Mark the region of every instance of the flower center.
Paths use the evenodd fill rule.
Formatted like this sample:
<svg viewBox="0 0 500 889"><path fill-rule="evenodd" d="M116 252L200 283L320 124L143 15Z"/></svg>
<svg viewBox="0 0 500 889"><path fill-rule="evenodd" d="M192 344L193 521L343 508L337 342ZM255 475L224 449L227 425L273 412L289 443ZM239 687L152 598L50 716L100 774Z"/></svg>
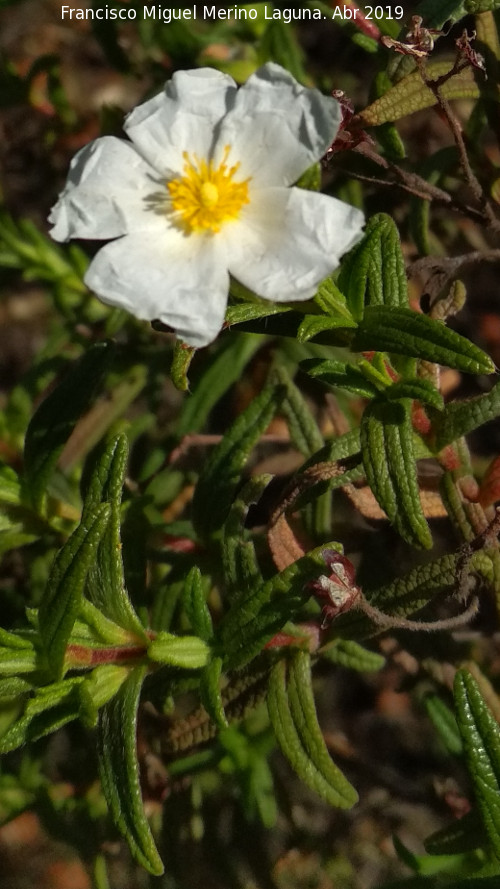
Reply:
<svg viewBox="0 0 500 889"><path fill-rule="evenodd" d="M243 205L249 203L248 188L249 179L242 181L234 181L234 177L240 167L238 163L229 168L226 162L231 148L226 145L221 163L215 168L213 161L200 160L196 155L189 156L188 152L183 153L184 160L183 175L175 178L167 183L167 190L170 196L169 209L174 216L175 223L187 233L198 232L218 232L224 223L237 219Z"/></svg>

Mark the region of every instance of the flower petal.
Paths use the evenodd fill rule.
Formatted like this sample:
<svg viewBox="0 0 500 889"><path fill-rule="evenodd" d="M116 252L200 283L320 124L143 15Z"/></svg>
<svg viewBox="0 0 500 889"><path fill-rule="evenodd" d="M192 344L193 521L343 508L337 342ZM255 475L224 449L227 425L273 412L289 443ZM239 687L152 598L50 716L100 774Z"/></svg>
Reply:
<svg viewBox="0 0 500 889"><path fill-rule="evenodd" d="M309 299L315 294L318 284L339 265L340 257L360 240L365 219L361 211L332 197L296 188L289 189L273 188L254 193L250 205L245 208L237 226L226 226L226 248L229 258L229 270L236 279L260 296L278 302Z"/></svg>
<svg viewBox="0 0 500 889"><path fill-rule="evenodd" d="M206 345L214 339L222 327L227 301L229 281L224 258L219 251L221 244L212 238L201 236L187 238L174 229L158 227L157 231L148 233L147 237L126 236L103 247L93 260L85 276L85 282L104 302L121 308L144 320L158 319L172 327L185 342L198 347Z"/></svg>
<svg viewBox="0 0 500 889"><path fill-rule="evenodd" d="M177 71L166 85L165 91L132 111L125 120L124 129L145 159L163 176L181 172L184 164L183 151L188 150L203 157L209 157L213 144L215 127L233 104L237 86L230 76L209 68L187 71Z"/></svg>
<svg viewBox="0 0 500 889"><path fill-rule="evenodd" d="M49 216L49 220L54 226L50 233L55 240L63 241L73 237L80 238L105 239L117 237L136 227L145 227L149 224L145 201L148 195L158 189L158 183L154 179L154 171L141 157L131 144L113 137L102 137L82 149L72 160L66 186Z"/></svg>
<svg viewBox="0 0 500 889"><path fill-rule="evenodd" d="M254 187L292 185L308 167L321 158L334 139L341 119L340 103L331 97L325 97L317 90L303 87L286 71L274 63L268 63L252 75L237 93L234 109L227 114L222 123L215 154L229 144L232 148L230 159L238 159L241 163L240 173L243 177L252 176Z"/></svg>

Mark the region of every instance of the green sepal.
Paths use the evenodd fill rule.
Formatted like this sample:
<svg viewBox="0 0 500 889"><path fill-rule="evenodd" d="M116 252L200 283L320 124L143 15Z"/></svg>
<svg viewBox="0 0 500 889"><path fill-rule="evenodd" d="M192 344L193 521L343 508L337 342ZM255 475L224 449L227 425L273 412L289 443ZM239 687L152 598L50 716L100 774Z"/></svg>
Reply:
<svg viewBox="0 0 500 889"><path fill-rule="evenodd" d="M203 640L196 636L177 636L161 630L150 644L147 650L147 655L150 660L178 668L191 670L205 667L210 657L210 648Z"/></svg>
<svg viewBox="0 0 500 889"><path fill-rule="evenodd" d="M229 724L225 714L221 691L221 681L223 661L221 657L213 657L205 667L201 675L200 686L200 694L201 702L215 724L221 729L226 728Z"/></svg>
<svg viewBox="0 0 500 889"><path fill-rule="evenodd" d="M406 574L388 583L374 589L363 588L369 602L388 614L403 617L418 611L428 604L434 596L449 594L456 586L457 571L461 553L452 553L441 557L425 565L420 565ZM365 616L355 612L351 612L339 616L335 623L335 631L339 636L362 638L373 634L373 625Z"/></svg>
<svg viewBox="0 0 500 889"><path fill-rule="evenodd" d="M49 667L55 678L60 678L63 673L66 648L76 619L80 611L87 575L95 562L97 547L105 532L109 522L111 510L109 504L101 504L87 521L80 524L57 555L49 576L46 593L39 610L38 623L41 639Z"/></svg>
<svg viewBox="0 0 500 889"><path fill-rule="evenodd" d="M156 848L144 811L141 795L139 769L136 746L137 712L141 689L147 668L142 666L134 668L117 693L99 712L97 732L99 768L103 792L114 822L126 840L133 856L150 874L161 875L164 869Z"/></svg>
<svg viewBox="0 0 500 889"><path fill-rule="evenodd" d="M193 630L202 640L208 641L212 638L213 632L212 618L206 602L206 592L200 570L197 566L193 566L187 575L185 580L182 598L185 610Z"/></svg>
<svg viewBox="0 0 500 889"><path fill-rule="evenodd" d="M189 381L187 375L192 361L196 352L196 348L184 343L176 338L170 371L171 378L174 385L179 391L185 391L189 390Z"/></svg>
<svg viewBox="0 0 500 889"><path fill-rule="evenodd" d="M370 651L353 640L336 639L321 648L318 652L318 656L330 662L347 669L352 669L361 672L376 672L383 668L386 662L386 658L377 652Z"/></svg>
<svg viewBox="0 0 500 889"><path fill-rule="evenodd" d="M148 639L145 630L135 611L125 588L121 539L121 499L128 458L128 440L124 432L108 437L98 451L90 477L86 486L82 520L88 520L102 502L108 503L110 508L109 524L97 550L97 558L89 573L88 584L88 595L92 602L106 617L132 634L143 640Z"/></svg>
<svg viewBox="0 0 500 889"><path fill-rule="evenodd" d="M472 675L466 670L457 670L454 685L454 692L457 721L464 747L465 756L475 791L476 799L485 829L497 859L500 859L500 727L489 710Z"/></svg>
<svg viewBox="0 0 500 889"><path fill-rule="evenodd" d="M361 423L361 447L367 480L379 504L403 539L414 546L428 548L432 547L432 537L421 507L413 441L413 433L409 408L407 401L387 402L378 399L373 401L365 410Z"/></svg>
<svg viewBox="0 0 500 889"><path fill-rule="evenodd" d="M444 410L433 422L433 431L435 438L435 446L438 451L465 435L500 415L500 382L497 382L489 392L466 400L452 402L446 406Z"/></svg>
<svg viewBox="0 0 500 889"><path fill-rule="evenodd" d="M384 94L359 114L360 121L366 126L378 126L388 122L392 122L420 110L434 106L437 102L437 98L428 86L423 82L420 72L416 71L403 78ZM474 71L473 67L467 67L444 82L440 88L441 95L448 100L479 97L480 91L474 77ZM450 61L429 62L426 67L426 76L432 79L437 79L449 73L453 66Z"/></svg>
<svg viewBox="0 0 500 889"><path fill-rule="evenodd" d="M379 213L371 217L366 226L365 234L362 241L354 247L342 264L338 282L339 289L346 295L347 307L358 322L363 316L365 304L371 306L384 306L391 309L408 306L408 292L405 268L397 226L388 214Z"/></svg>
<svg viewBox="0 0 500 889"><path fill-rule="evenodd" d="M113 345L109 343L97 343L92 345L79 361L74 365L54 391L46 397L34 414L26 432L24 452L24 463L27 485L33 504L39 512L42 508L44 497L48 482L66 442L73 430L76 423L88 408L108 369L113 352Z"/></svg>
<svg viewBox="0 0 500 889"><path fill-rule="evenodd" d="M351 348L356 351L383 351L426 360L470 373L493 373L495 369L493 362L482 350L453 330L425 315L404 307L392 307L378 305L367 307L351 344Z"/></svg>
<svg viewBox="0 0 500 889"><path fill-rule="evenodd" d="M312 191L319 191L321 187L321 166L319 162L316 162L307 169L300 177L295 184L295 187Z"/></svg>
<svg viewBox="0 0 500 889"><path fill-rule="evenodd" d="M341 808L351 808L358 800L357 793L331 759L325 744L317 719L310 675L310 657L308 653L297 651L290 663L290 676L288 689L286 675L286 662L282 659L272 669L268 686L267 703L271 723L280 748L294 770L309 788L315 791L330 805Z"/></svg>
<svg viewBox="0 0 500 889"><path fill-rule="evenodd" d="M193 520L196 530L203 539L220 528L227 515L239 483L241 471L252 448L267 428L271 420L280 406L286 394L283 387L268 384L243 413L238 417L207 461L203 472L198 482L193 499Z"/></svg>

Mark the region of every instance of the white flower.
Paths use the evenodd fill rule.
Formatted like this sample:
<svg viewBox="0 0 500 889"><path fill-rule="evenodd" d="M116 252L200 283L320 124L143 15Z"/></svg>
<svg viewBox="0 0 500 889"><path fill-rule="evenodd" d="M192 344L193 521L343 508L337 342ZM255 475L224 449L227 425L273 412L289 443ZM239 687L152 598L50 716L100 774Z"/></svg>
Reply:
<svg viewBox="0 0 500 889"><path fill-rule="evenodd" d="M230 275L261 297L280 302L312 298L320 281L338 265L340 257L359 240L364 220L361 212L329 196L292 187L302 173L325 153L335 136L341 118L337 101L302 86L280 66L269 63L254 74L239 90L232 78L211 68L177 72L161 94L137 107L126 118L124 128L131 141L103 136L81 150L72 161L67 184L50 216L52 238L62 241L72 238L112 240L95 255L84 281L104 302L123 308L142 319L158 319L175 330L180 338L193 346L203 346L215 338L224 321Z"/></svg>

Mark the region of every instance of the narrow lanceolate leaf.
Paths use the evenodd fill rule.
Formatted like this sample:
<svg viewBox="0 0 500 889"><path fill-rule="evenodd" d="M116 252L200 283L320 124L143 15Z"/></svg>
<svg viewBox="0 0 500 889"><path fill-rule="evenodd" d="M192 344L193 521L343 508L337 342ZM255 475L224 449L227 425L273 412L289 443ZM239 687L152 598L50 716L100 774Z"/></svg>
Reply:
<svg viewBox="0 0 500 889"><path fill-rule="evenodd" d="M379 504L397 530L405 540L415 546L430 548L432 541L431 535L421 507L413 443L413 434L408 402L384 402L379 400L371 403L364 412L361 424L361 443L364 466L368 482Z"/></svg>
<svg viewBox="0 0 500 889"><path fill-rule="evenodd" d="M89 597L105 616L143 640L147 638L145 631L133 607L125 588L120 529L121 523L121 503L123 486L128 458L128 443L126 435L121 433L106 440L97 457L86 491L82 519L87 521L101 502L108 502L110 509L110 517L107 529L99 545L96 558L89 575Z"/></svg>
<svg viewBox="0 0 500 889"><path fill-rule="evenodd" d="M308 787L317 793L333 807L349 808L357 802L356 792L330 758L317 721L308 664L310 655L300 652L295 656L291 669L291 677L293 704L289 698L286 679L286 663L282 660L273 667L270 678L267 699L269 715L278 744L292 767ZM297 657L306 659L307 664L301 660L295 665Z"/></svg>
<svg viewBox="0 0 500 889"><path fill-rule="evenodd" d="M210 648L203 640L195 636L185 636L179 637L166 632L159 632L156 637L150 644L147 651L148 658L156 662L183 669L199 669L207 665L210 655Z"/></svg>
<svg viewBox="0 0 500 889"><path fill-rule="evenodd" d="M273 371L273 380L278 386L283 386L286 393L281 405L281 411L286 418L291 440L304 456L308 457L322 446L324 442L317 424L300 391L295 385L286 370L282 367L276 367Z"/></svg>
<svg viewBox="0 0 500 889"><path fill-rule="evenodd" d="M138 862L149 872L156 875L163 873L163 865L157 851L145 814L142 802L136 744L137 712L141 688L145 673L145 667L138 667L132 670L114 698L101 709L97 728L99 768L103 791L113 820L127 842L132 853Z"/></svg>
<svg viewBox="0 0 500 889"><path fill-rule="evenodd" d="M412 113L437 104L437 100L433 92L423 81L420 73L416 71L405 77L378 99L360 113L359 118L365 126L376 126L388 122L393 122ZM441 95L448 100L479 97L480 92L474 77L474 71L473 67L467 67L447 80L440 88ZM426 67L426 73L430 79L437 79L448 73L454 64L449 61L430 62Z"/></svg>
<svg viewBox="0 0 500 889"><path fill-rule="evenodd" d="M208 641L213 635L212 619L206 601L206 591L200 571L197 566L193 566L186 577L183 593L183 599L184 607L192 628L197 635L203 640Z"/></svg>
<svg viewBox="0 0 500 889"><path fill-rule="evenodd" d="M453 402L448 405L439 417L434 420L433 425L436 449L440 450L447 445L500 415L500 382L497 382L488 393L466 400Z"/></svg>
<svg viewBox="0 0 500 889"><path fill-rule="evenodd" d="M241 376L245 367L262 343L262 339L256 335L238 333L234 332L230 338L221 342L221 348L211 360L209 364L204 366L202 375L195 382L192 393L184 401L180 415L176 425L176 434L181 438L185 435L195 432L203 428L210 413L214 406L224 394Z"/></svg>
<svg viewBox="0 0 500 889"><path fill-rule="evenodd" d="M220 728L226 728L229 724L225 714L221 691L221 686L222 668L223 662L221 657L214 657L206 666L201 674L200 689L200 694L201 702L207 711L214 723Z"/></svg>
<svg viewBox="0 0 500 889"><path fill-rule="evenodd" d="M110 516L110 506L102 503L87 520L82 522L68 540L56 558L50 573L45 596L40 606L38 618L40 634L49 666L54 676L58 678L62 675L67 644L76 619L80 611L87 574L95 562L98 545L107 528Z"/></svg>
<svg viewBox="0 0 500 889"><path fill-rule="evenodd" d="M436 832L426 839L424 845L428 854L435 855L457 854L475 849L484 845L484 828L478 812L474 809L458 820Z"/></svg>
<svg viewBox="0 0 500 889"><path fill-rule="evenodd" d="M405 267L397 228L391 217L382 213L373 216L367 224L363 240L350 253L342 265L339 277L339 288L346 295L347 305L356 321L362 318L364 306L408 307L408 294Z"/></svg>
<svg viewBox="0 0 500 889"><path fill-rule="evenodd" d="M432 383L424 379L417 378L412 380L403 380L395 383L388 387L384 392L384 396L390 400L397 400L407 398L420 401L423 404L433 407L438 410L444 409L444 401L441 394Z"/></svg>
<svg viewBox="0 0 500 889"><path fill-rule="evenodd" d="M417 313L408 308L390 308L386 306L368 306L350 347L357 351L373 350L390 352L422 359L471 373L493 373L495 369L493 362L484 352L468 340L449 328L425 315Z"/></svg>
<svg viewBox="0 0 500 889"><path fill-rule="evenodd" d="M78 717L80 710L80 702L78 692L79 687L84 680L83 677L73 677L36 690L32 697L27 698L22 714L7 730L0 738L0 753L6 753L54 732L59 728Z"/></svg>
<svg viewBox="0 0 500 889"><path fill-rule="evenodd" d="M362 672L374 672L382 669L386 662L386 658L377 652L370 651L352 640L337 639L319 650L318 655L323 658L331 662L348 669L353 669Z"/></svg>
<svg viewBox="0 0 500 889"><path fill-rule="evenodd" d="M378 394L378 388L366 378L360 369L353 364L332 359L307 359L301 363L301 368L312 377L318 379L330 386L343 389L365 398L371 399Z"/></svg>
<svg viewBox="0 0 500 889"><path fill-rule="evenodd" d="M462 753L463 747L456 720L454 713L438 695L430 694L426 696L424 703L427 713L448 752L453 755L458 755Z"/></svg>
<svg viewBox="0 0 500 889"><path fill-rule="evenodd" d="M112 343L99 343L93 345L75 365L57 387L41 404L34 415L27 429L24 453L24 463L27 480L33 503L37 509L41 508L46 487L64 446L77 421L89 406L108 368L112 352Z"/></svg>
<svg viewBox="0 0 500 889"><path fill-rule="evenodd" d="M272 478L268 473L252 478L238 494L231 507L226 521L223 527L222 542L222 553L224 574L226 585L231 593L246 595L249 589L262 581L261 575L253 543L244 539L244 529L246 519L250 506L258 502L260 497Z"/></svg>
<svg viewBox="0 0 500 889"><path fill-rule="evenodd" d="M238 486L240 475L249 453L266 429L285 396L284 387L268 385L262 391L236 420L211 455L198 482L193 499L193 518L196 530L204 538L220 528L226 517Z"/></svg>
<svg viewBox="0 0 500 889"><path fill-rule="evenodd" d="M288 620L293 620L298 610L308 598L307 584L327 571L323 554L324 548L339 549L339 544L331 542L311 551L265 583L259 585L244 596L238 597L219 625L217 637L221 653L224 657L225 667L233 669L242 666L256 656L270 638L281 629Z"/></svg>
<svg viewBox="0 0 500 889"><path fill-rule="evenodd" d="M478 807L482 817L484 827L497 858L500 859L500 728L483 699L475 680L467 670L458 670L455 678L454 691L458 726L463 740L465 754L474 788Z"/></svg>
<svg viewBox="0 0 500 889"><path fill-rule="evenodd" d="M181 391L187 391L189 387L188 373L191 362L196 352L196 348L188 345L176 339L170 371L172 381L177 389Z"/></svg>

